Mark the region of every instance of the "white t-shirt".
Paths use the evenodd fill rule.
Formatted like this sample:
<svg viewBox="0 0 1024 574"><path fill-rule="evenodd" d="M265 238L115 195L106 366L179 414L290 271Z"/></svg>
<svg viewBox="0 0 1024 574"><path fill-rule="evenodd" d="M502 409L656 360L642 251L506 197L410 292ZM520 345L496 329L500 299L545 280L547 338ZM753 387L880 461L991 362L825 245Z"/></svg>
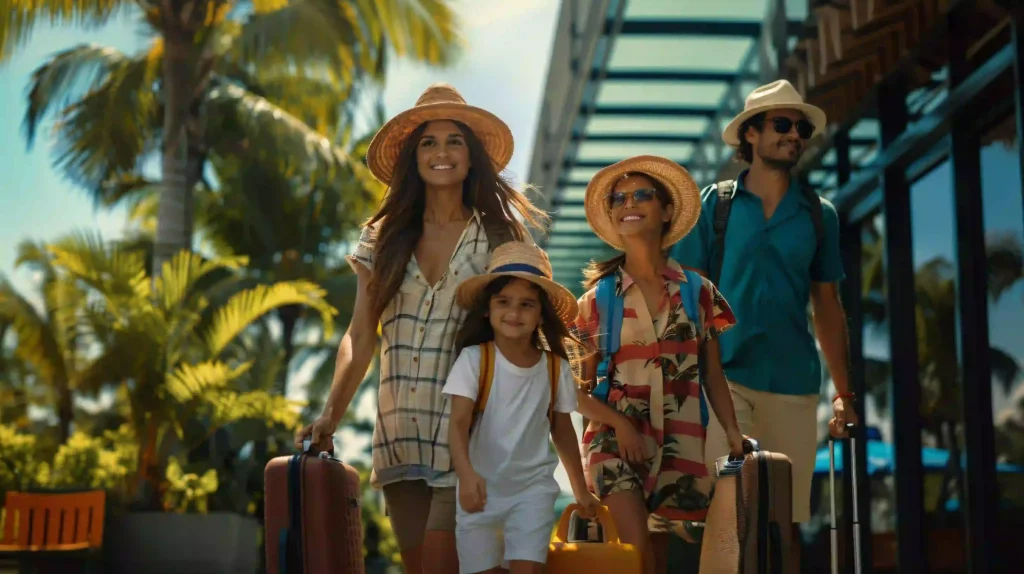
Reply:
<svg viewBox="0 0 1024 574"><path fill-rule="evenodd" d="M553 475L559 460L550 441L550 425L547 415L551 395L546 352L533 367L522 368L510 363L496 347L494 377L483 414L470 434L469 457L475 471L487 481L487 496L512 496L530 486L549 483L554 489L558 488ZM478 393L481 351L479 345L463 349L452 368L443 389L444 394L462 396L475 401ZM554 412L571 413L577 409L576 388L568 361L558 359L562 362Z"/></svg>

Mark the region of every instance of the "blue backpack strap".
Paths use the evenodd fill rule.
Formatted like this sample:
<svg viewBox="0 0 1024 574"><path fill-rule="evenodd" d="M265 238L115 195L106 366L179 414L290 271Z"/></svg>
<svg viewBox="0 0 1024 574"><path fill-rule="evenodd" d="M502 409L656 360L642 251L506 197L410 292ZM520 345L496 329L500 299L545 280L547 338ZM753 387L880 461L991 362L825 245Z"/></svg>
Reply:
<svg viewBox="0 0 1024 574"><path fill-rule="evenodd" d="M599 317L597 338L601 355L596 374L597 383L591 395L605 403L610 390L610 382L609 378L612 357L619 349L624 307L623 299L616 293L617 283L615 275L610 275L599 279L596 290L596 300Z"/></svg>
<svg viewBox="0 0 1024 574"><path fill-rule="evenodd" d="M709 423L709 413L704 391L704 375L705 371L703 345L703 325L701 320L699 307L700 295L703 285L703 279L697 272L690 270L684 270L686 282L680 284L680 293L685 313L695 327L699 347L698 356L698 367L700 388L699 397L700 413L702 426L706 428Z"/></svg>

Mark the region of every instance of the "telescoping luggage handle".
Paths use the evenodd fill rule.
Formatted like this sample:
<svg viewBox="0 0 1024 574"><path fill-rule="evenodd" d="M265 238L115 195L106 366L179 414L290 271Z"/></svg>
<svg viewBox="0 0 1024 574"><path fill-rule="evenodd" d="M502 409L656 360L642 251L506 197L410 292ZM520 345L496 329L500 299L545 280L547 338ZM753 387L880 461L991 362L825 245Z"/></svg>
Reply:
<svg viewBox="0 0 1024 574"><path fill-rule="evenodd" d="M849 442L851 466L849 470L852 484L852 526L854 546L854 569L856 574L861 574L862 568L860 560L861 556L861 543L859 523L858 493L856 452L856 425L851 423L846 425L846 429ZM835 454L835 442L843 439L834 437L829 432L829 447L831 515L830 537L831 541L831 566L833 574L839 574L838 551L838 533L836 507Z"/></svg>

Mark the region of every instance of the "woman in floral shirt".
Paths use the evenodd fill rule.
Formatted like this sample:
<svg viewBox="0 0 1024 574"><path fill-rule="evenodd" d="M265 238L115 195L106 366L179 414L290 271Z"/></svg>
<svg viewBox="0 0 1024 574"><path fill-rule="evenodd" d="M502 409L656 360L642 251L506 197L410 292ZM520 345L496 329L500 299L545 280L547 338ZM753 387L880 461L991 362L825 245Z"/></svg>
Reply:
<svg viewBox="0 0 1024 574"><path fill-rule="evenodd" d="M726 429L732 455L742 455L742 438L720 361L717 337L736 322L726 301L710 281L702 278L697 317L687 317L680 287L689 283L680 265L665 256L665 250L689 233L700 215L700 190L686 170L668 159L640 155L600 170L588 185L585 201L588 224L602 240L624 253L604 263L595 263L585 272L588 291L579 299L580 313L574 326L577 336L589 349L579 368L590 392L580 392L579 411L590 421L582 442L589 485L610 510L623 540L641 548L647 574L666 571L668 535L673 532L686 537L682 526L688 521L704 521L713 482L704 463L705 429L701 421L698 349L705 346L707 401ZM616 295L623 300L619 348L610 361L608 397L592 397L601 347L601 309L596 294L598 281L613 275ZM698 340L695 320L700 322L702 337Z"/></svg>

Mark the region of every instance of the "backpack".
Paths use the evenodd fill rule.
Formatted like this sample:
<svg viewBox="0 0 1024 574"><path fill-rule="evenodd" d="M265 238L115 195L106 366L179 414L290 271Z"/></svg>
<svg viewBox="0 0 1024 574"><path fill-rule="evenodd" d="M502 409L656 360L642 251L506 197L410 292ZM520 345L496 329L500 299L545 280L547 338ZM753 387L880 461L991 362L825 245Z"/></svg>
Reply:
<svg viewBox="0 0 1024 574"><path fill-rule="evenodd" d="M718 198L714 213L714 235L715 239L714 256L714 261L709 270L709 276L714 284L718 285L723 266L724 259L726 230L731 209L731 204L735 194L735 180L724 180L710 187L717 192ZM824 230L823 213L819 196L813 190L800 185L801 192L811 205L811 215L816 237L816 254L820 248L825 234Z"/></svg>
<svg viewBox="0 0 1024 574"><path fill-rule="evenodd" d="M478 381L478 392L474 408L474 426L482 415L488 401L494 375L496 349L493 340L480 345L481 354L480 359L480 373ZM550 392L550 401L547 415L550 422L552 417L558 389L561 366L561 359L549 351L546 351L547 357Z"/></svg>
<svg viewBox="0 0 1024 574"><path fill-rule="evenodd" d="M599 279L596 289L596 302L599 313L598 337L601 359L597 367L597 383L591 395L603 402L607 402L610 386L609 373L613 372L612 358L619 349L622 323L624 315L624 299L616 293L616 276L612 274ZM704 391L703 327L700 317L699 308L700 294L703 284L703 279L697 272L684 269L686 282L680 282L680 294L685 313L695 326L699 349L698 357L699 381L702 390L699 395L701 423L706 428L710 419Z"/></svg>

